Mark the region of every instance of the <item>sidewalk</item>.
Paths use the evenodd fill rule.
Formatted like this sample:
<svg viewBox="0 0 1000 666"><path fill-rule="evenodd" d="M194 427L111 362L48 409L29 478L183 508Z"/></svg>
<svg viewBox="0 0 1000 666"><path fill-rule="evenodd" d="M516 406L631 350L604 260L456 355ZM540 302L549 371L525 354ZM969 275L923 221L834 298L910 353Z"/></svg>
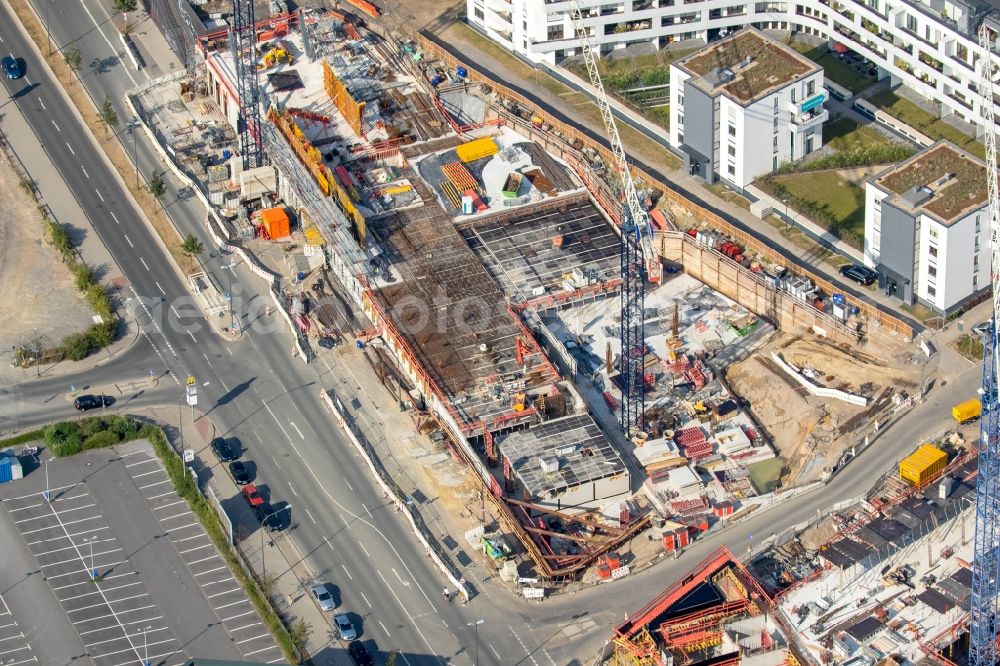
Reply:
<svg viewBox="0 0 1000 666"><path fill-rule="evenodd" d="M286 531L270 534L265 532L247 511L237 516L230 516L238 543L237 550L251 568L256 581L271 581L270 599L273 607L288 627L301 619L311 625L311 634L306 650L308 659L316 659L321 653L323 663L331 665L350 664L345 648L337 640L329 620L330 614L321 612L310 596L309 586L321 581L307 564ZM240 490L227 473L207 473L206 465L215 463L207 447L217 432L210 418L196 411L184 406L176 406L139 409L137 413L167 425L166 432L176 450L192 449L197 457L196 466L202 487L210 486L221 502L240 497ZM223 468L217 465L216 472Z"/></svg>

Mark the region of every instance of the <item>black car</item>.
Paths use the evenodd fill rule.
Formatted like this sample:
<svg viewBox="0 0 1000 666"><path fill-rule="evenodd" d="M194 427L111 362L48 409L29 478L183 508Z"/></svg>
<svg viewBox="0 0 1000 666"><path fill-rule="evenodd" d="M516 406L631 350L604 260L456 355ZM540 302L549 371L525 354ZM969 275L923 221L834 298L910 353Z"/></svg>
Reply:
<svg viewBox="0 0 1000 666"><path fill-rule="evenodd" d="M240 461L235 461L230 463L229 468L231 474L236 484L243 486L250 483L252 479L250 472L244 463Z"/></svg>
<svg viewBox="0 0 1000 666"><path fill-rule="evenodd" d="M350 655L357 666L373 666L374 660L365 647L360 641L351 641L348 646L348 650Z"/></svg>
<svg viewBox="0 0 1000 666"><path fill-rule="evenodd" d="M863 286L869 286L878 280L878 274L873 270L864 266L854 264L841 267L839 272L843 276Z"/></svg>
<svg viewBox="0 0 1000 666"><path fill-rule="evenodd" d="M93 409L111 406L115 400L111 396L99 395L84 395L77 397L74 401L74 406L77 411L87 411Z"/></svg>
<svg viewBox="0 0 1000 666"><path fill-rule="evenodd" d="M260 520L264 529L269 532L274 532L281 531L284 526L281 517L282 510L275 510L269 503L263 503L253 507L254 513L257 519Z"/></svg>
<svg viewBox="0 0 1000 666"><path fill-rule="evenodd" d="M228 462L236 460L238 458L224 438L214 438L211 443L211 447L218 459L222 462Z"/></svg>

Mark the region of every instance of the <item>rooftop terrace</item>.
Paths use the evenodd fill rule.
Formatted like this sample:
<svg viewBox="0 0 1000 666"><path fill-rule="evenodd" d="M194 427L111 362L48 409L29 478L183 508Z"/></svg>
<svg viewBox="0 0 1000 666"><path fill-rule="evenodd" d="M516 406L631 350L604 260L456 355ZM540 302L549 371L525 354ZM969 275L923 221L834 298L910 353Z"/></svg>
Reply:
<svg viewBox="0 0 1000 666"><path fill-rule="evenodd" d="M696 79L693 83L709 93L725 92L741 104L749 104L796 80L819 71L819 67L793 50L768 37L756 29L748 27L679 61L675 64Z"/></svg>
<svg viewBox="0 0 1000 666"><path fill-rule="evenodd" d="M897 196L893 196L893 203L914 213L926 212L948 226L986 204L987 196L985 167L981 161L946 141L940 141L926 150L874 177L870 181L881 189Z"/></svg>

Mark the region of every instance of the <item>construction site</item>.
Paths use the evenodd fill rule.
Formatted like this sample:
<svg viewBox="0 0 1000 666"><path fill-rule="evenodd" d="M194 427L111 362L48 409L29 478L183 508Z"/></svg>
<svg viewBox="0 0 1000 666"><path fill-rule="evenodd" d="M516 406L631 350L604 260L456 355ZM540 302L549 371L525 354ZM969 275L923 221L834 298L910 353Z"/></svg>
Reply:
<svg viewBox="0 0 1000 666"><path fill-rule="evenodd" d="M938 664L945 666L963 662L968 649L968 611L972 585L971 567L974 532L976 450L954 433L920 447L879 480L864 497L840 503L809 523L769 537L763 545L739 561L723 549L711 555L614 632L611 663L623 665L702 664L847 664L858 666L881 664Z"/></svg>
<svg viewBox="0 0 1000 666"><path fill-rule="evenodd" d="M245 24L230 41L225 32L209 33L198 42L203 64L136 88L128 99L180 174L209 208L208 227L221 246L250 251L256 271L277 285L305 359L333 338L355 340L358 347L374 351L402 387L402 402L431 449L447 452L473 472L500 519L480 541L484 555L502 564L506 577L535 577L551 588L594 572L600 582L627 574L636 555L618 556L622 545L649 528L658 552L679 550L713 526L767 505L772 492L788 481L785 442L775 442L745 400L745 381L725 381L726 373L758 357L793 316L822 317L829 335L850 337L858 311L776 268L717 235L680 227L655 205L659 193L644 189L657 254L648 265L640 371L645 398L641 432L622 433L623 382L636 358L621 342L623 280L616 183L593 152L554 150L543 121L499 96L486 84L470 84L466 68L445 66L413 44L377 34L341 12L300 11ZM807 395L839 391L851 405L884 405L888 376L873 386L843 386L835 380L858 355L846 355L836 373L787 351L774 363ZM752 281L758 295L734 302L719 279L704 283L709 260ZM727 640L745 644L747 631L765 652L777 651L781 636L766 623L738 627ZM822 345L822 334L799 327L799 344ZM748 605L763 604L744 585ZM739 589L740 573L724 595Z"/></svg>

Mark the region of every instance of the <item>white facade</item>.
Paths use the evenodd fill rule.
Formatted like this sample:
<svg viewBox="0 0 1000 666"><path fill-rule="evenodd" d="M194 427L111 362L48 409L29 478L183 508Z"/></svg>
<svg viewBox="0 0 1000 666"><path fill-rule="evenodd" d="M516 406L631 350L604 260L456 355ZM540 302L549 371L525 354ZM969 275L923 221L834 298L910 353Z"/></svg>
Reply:
<svg viewBox="0 0 1000 666"><path fill-rule="evenodd" d="M723 32L747 26L812 34L844 45L876 63L880 78L891 77L893 83L902 83L939 106L941 115L953 114L973 124L980 123L982 98L976 93L977 18L997 11L978 0L889 0L798 0L793 2L733 0L579 0L590 41L602 54L642 42L662 49L673 42L697 39L709 42ZM574 39L569 2L545 0L467 0L467 15L470 23L510 50L538 63L554 64L578 52L580 40ZM1000 27L995 17L986 18L990 25Z"/></svg>
<svg viewBox="0 0 1000 666"><path fill-rule="evenodd" d="M866 204L864 257L866 265L880 271L880 285L885 288L885 274L898 273L910 281L909 285L895 294L907 302L919 301L940 313L947 313L964 300L990 284L990 265L989 210L985 200L949 220L944 220L927 209L933 198L918 206L909 205L899 196L879 185L879 175L866 182ZM932 182L926 192L934 190L935 186Z"/></svg>
<svg viewBox="0 0 1000 666"><path fill-rule="evenodd" d="M724 84L714 86L688 69L686 63L703 55L705 49L670 65L670 101L671 115L669 142L677 149L692 156L692 160L711 159L712 174L703 166L690 170L713 182L715 175L741 188L786 162L798 160L823 145L822 127L829 115L823 104L826 99L823 70L798 54L772 41L772 48L788 51L788 57L801 62L809 71L783 84L779 83L746 102L729 93ZM742 32L708 48L712 48L748 33ZM749 31L764 40L771 41L761 33ZM741 76L737 68L735 77Z"/></svg>

